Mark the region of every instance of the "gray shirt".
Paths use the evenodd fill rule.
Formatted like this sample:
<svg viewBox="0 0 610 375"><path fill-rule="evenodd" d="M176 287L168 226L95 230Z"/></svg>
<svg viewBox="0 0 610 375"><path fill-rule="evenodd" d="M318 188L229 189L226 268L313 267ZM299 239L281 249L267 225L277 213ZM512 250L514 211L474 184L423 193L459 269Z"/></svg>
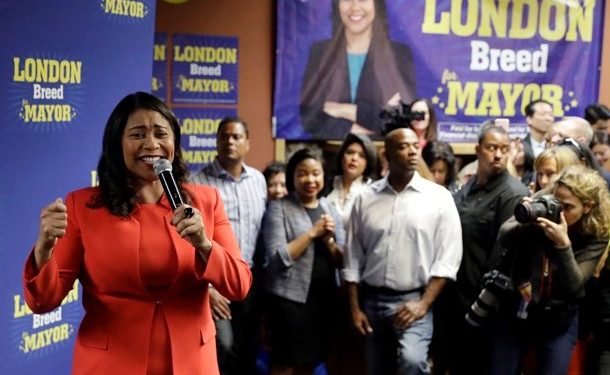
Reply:
<svg viewBox="0 0 610 375"><path fill-rule="evenodd" d="M264 176L257 170L244 164L242 173L238 179L234 179L220 164L217 158L213 162L191 177L193 182L210 186L217 188L220 192L225 209L233 230L238 240L242 256L252 267L253 257L266 206L267 188Z"/></svg>

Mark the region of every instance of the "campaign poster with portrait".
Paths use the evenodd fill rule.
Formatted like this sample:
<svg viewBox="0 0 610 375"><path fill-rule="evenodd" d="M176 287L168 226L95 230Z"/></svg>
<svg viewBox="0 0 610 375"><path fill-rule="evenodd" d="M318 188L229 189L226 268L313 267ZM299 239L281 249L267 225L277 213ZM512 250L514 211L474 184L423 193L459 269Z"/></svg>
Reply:
<svg viewBox="0 0 610 375"><path fill-rule="evenodd" d="M238 37L190 35L186 34L173 34L172 39L173 50L172 59L172 99L174 103L212 103L237 104L238 82Z"/></svg>
<svg viewBox="0 0 610 375"><path fill-rule="evenodd" d="M600 0L565 1L557 0L511 2L507 1L393 0L369 0L354 2L324 0L278 1L277 49L274 100L275 137L293 140L322 139L341 139L350 131L379 136L383 131L385 120L380 117L381 110L422 97L432 100L438 120L439 139L451 142L474 142L481 122L491 118L508 118L513 135L526 132L523 109L531 101L542 98L552 103L554 116L583 115L585 106L596 101L599 82L604 2ZM358 10L348 9L352 2Z"/></svg>
<svg viewBox="0 0 610 375"><path fill-rule="evenodd" d="M174 108L173 111L179 120L181 128L181 145L183 158L189 167L191 173L195 173L214 160L217 154L216 147L216 135L219 123L224 117L237 115L236 109L208 108Z"/></svg>
<svg viewBox="0 0 610 375"><path fill-rule="evenodd" d="M127 2L104 0L66 0L58 2L42 2L38 0L22 0L0 2L0 93L0 132L3 143L0 160L0 290L0 365L2 374L67 374L71 372L74 343L83 314L83 288L77 281L57 309L41 314L34 314L25 303L22 283L24 266L38 236L41 210L55 200L74 190L95 185L97 181L96 169L101 150L103 131L109 115L119 100L129 93L150 90L155 11L155 0L134 0Z"/></svg>

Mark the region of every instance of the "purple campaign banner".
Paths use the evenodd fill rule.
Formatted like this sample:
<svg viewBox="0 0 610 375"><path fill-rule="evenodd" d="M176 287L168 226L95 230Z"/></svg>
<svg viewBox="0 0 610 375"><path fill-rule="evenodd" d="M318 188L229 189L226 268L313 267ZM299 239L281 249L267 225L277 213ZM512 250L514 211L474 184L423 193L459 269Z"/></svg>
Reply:
<svg viewBox="0 0 610 375"><path fill-rule="evenodd" d="M193 108L174 108L173 111L179 120L181 127L181 146L184 159L192 173L196 172L206 165L212 162L216 156L216 134L219 123L225 116L236 116L236 109Z"/></svg>
<svg viewBox="0 0 610 375"><path fill-rule="evenodd" d="M214 103L237 104L238 76L238 39L234 37L210 36L175 34L172 38L173 50L172 65L173 103Z"/></svg>
<svg viewBox="0 0 610 375"><path fill-rule="evenodd" d="M133 0L128 2L112 0L67 0L59 2L46 2L38 0L21 0L0 2L0 94L0 136L3 142L0 166L0 291L0 374L67 374L71 373L74 345L83 315L83 287L78 281L57 308L43 314L34 314L26 304L23 292L23 269L39 233L41 210L59 197L65 198L68 192L97 184L96 168L100 155L104 128L109 115L119 100L129 93L150 90L155 8L155 0Z"/></svg>
<svg viewBox="0 0 610 375"><path fill-rule="evenodd" d="M274 97L275 137L293 140L320 139L340 139L353 123L372 129L374 135L381 132L366 122L388 105L395 103L387 93L381 102L359 98L361 86L371 86L370 81L389 82L402 81L407 90L399 88L395 90L403 101L413 100L408 93L431 99L434 104L439 124L439 139L454 142L472 142L481 123L490 118L507 118L510 122L510 131L513 136L522 136L526 130L523 108L531 101L541 98L551 102L555 116L582 116L586 105L597 101L601 52L604 3L600 0L565 1L555 0L510 2L506 1L394 0L378 0L374 17L386 20L388 29L385 44L392 46L396 61L395 74L390 70L392 59L378 60L387 63L371 73L367 73L367 60L375 61L373 51L380 38L372 38L361 75L369 74L366 82L358 81L355 100L325 99L323 94L318 94L316 106L309 103L310 76L319 79L318 86L328 84L327 80L336 79L328 92L339 91L336 85L350 87L347 68L342 82L323 70L337 69L332 64L348 65L345 52L340 60L325 59L324 46L345 46L341 21L336 22L338 32L332 35L332 0L310 0L294 1L280 0L278 6L276 77ZM356 105L356 118L337 109L330 102ZM374 104L368 119L361 115L367 104ZM410 68L414 80L408 80L409 74L396 75ZM308 76L309 69L319 73ZM312 61L318 63L317 67L310 66ZM320 130L316 126L328 126ZM312 115L314 109L320 113ZM342 125L344 130L336 131Z"/></svg>
<svg viewBox="0 0 610 375"><path fill-rule="evenodd" d="M153 67L151 87L151 93L160 99L165 101L167 97L168 86L167 73L167 64L168 56L167 52L168 46L167 44L168 38L167 34L163 33L155 33L153 51Z"/></svg>

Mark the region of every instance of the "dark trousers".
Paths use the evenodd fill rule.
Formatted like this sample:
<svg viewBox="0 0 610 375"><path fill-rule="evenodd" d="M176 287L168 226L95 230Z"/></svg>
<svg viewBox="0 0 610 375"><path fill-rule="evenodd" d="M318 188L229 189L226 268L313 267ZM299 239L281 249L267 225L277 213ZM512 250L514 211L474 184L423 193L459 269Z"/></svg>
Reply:
<svg viewBox="0 0 610 375"><path fill-rule="evenodd" d="M571 320L570 325L566 331L557 333L541 332L534 326L525 323L514 317L503 315L496 324L495 335L493 344L491 368L490 375L518 375L524 354L529 350L534 350L536 365L536 374L547 375L556 375L567 374L573 350L576 343L578 331L578 315L576 311Z"/></svg>
<svg viewBox="0 0 610 375"><path fill-rule="evenodd" d="M232 318L231 320L221 320L216 322L217 336L217 347L219 367L221 375L252 375L256 374L256 364L259 340L260 311L258 303L258 293L254 285L245 300L238 302L232 301L230 306Z"/></svg>
<svg viewBox="0 0 610 375"><path fill-rule="evenodd" d="M448 283L434 303L434 332L430 352L432 358L434 374L444 374L448 372L452 375L459 375L488 374L489 370L491 354L492 330L490 324L479 327L472 327L465 321L465 315L468 310L463 304L459 297L454 283Z"/></svg>

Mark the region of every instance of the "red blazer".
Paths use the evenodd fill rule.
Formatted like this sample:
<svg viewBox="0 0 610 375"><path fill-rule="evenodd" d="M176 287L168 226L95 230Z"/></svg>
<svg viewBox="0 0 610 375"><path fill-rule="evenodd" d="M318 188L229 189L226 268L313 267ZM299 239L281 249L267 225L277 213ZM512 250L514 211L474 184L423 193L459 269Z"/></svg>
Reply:
<svg viewBox="0 0 610 375"><path fill-rule="evenodd" d="M59 306L78 277L83 287L83 303L85 314L76 339L73 364L73 374L131 374L145 374L151 327L156 306L162 309L168 326L174 374L218 374L215 340L215 329L211 314L207 287L210 283L224 296L233 300L241 300L247 295L252 281L249 265L243 260L218 192L213 188L197 185L186 185L192 199L192 205L202 212L206 233L214 243L206 266L196 253L192 245L180 237L171 223L172 213L166 197L162 198L161 204L166 206L165 228L171 237L178 260L177 275L165 299L156 301L146 290L140 279L138 271L139 236L142 229L136 219L113 216L106 208L91 209L85 205L98 188L89 188L70 193L67 197L68 223L65 236L56 243L51 260L36 273L32 254L27 260L24 273L24 287L27 304L36 313L45 313ZM159 231L149 230L151 236L159 235Z"/></svg>

